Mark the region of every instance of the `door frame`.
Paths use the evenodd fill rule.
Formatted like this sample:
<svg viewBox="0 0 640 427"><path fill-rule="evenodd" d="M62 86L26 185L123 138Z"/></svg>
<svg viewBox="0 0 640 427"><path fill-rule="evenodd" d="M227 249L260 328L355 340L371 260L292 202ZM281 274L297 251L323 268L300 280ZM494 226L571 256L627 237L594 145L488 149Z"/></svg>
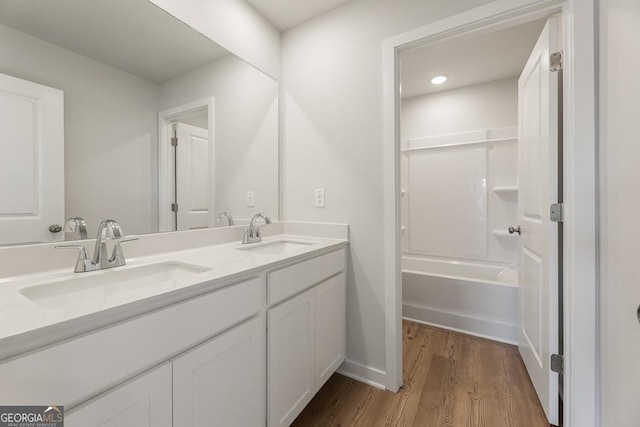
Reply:
<svg viewBox="0 0 640 427"><path fill-rule="evenodd" d="M196 113L200 111L207 111L207 117L209 141L214 141L215 134L214 111L214 97L208 97L159 112L158 117L158 224L159 232L172 231L171 218L172 213L169 208L173 195L171 176L172 167L171 162L171 130L173 122L182 117ZM212 169L216 165L210 165ZM215 192L214 188L211 192Z"/></svg>
<svg viewBox="0 0 640 427"><path fill-rule="evenodd" d="M565 214L563 232L564 362L564 426L592 427L598 425L599 404L598 383L598 285L596 265L598 258L597 198L596 75L597 36L596 0L497 0L487 4L386 39L383 44L383 152L384 192L385 324L385 387L396 393L402 384L402 292L400 214L400 130L399 53L412 47L434 44L472 33L483 34L559 13L563 16L564 72L563 114L564 150L563 174Z"/></svg>

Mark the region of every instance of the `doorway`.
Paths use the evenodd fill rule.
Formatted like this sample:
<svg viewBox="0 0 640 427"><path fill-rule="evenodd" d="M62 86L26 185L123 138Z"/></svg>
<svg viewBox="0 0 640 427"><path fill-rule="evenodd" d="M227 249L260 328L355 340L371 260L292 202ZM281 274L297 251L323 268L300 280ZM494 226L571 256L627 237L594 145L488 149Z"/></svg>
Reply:
<svg viewBox="0 0 640 427"><path fill-rule="evenodd" d="M559 354L558 277L558 224L550 221L545 211L551 203L558 203L558 154L559 70L551 71L549 56L563 49L559 45L560 17L540 19L481 35L473 35L443 42L433 46L418 46L400 53L401 79L401 214L403 319L516 345L549 421L558 425L558 374L550 371L551 354Z"/></svg>
<svg viewBox="0 0 640 427"><path fill-rule="evenodd" d="M215 226L215 157L214 98L207 98L159 113L159 217L160 231L177 231L211 227Z"/></svg>
<svg viewBox="0 0 640 427"><path fill-rule="evenodd" d="M565 323L563 341L567 355L565 359L565 425L575 425L577 419L581 420L580 425L594 425L596 417L593 402L596 396L595 337L595 304L577 309L574 303L579 293L590 302L595 300L595 273L592 268L595 257L595 204L589 205L595 198L595 167L589 161L595 159L595 129L593 123L594 96L580 96L582 103L577 103L577 87L593 95L594 75L592 65L588 63L596 47L588 36L593 34L593 26L574 25L576 14L589 20L589 5L577 5L570 2L566 5L509 5L498 3L475 9L386 40L384 46L385 92L385 173L387 178L385 184L386 299L387 389L396 391L402 382L401 341L402 288L401 257L402 253L401 220L402 189L401 184L401 154L402 144L401 121L402 99L400 94L401 54L418 46L437 46L449 41L472 35L479 36L543 18L562 12L565 29L562 35L566 57L565 86L562 92L565 114L563 125L565 169L564 170L566 203L582 209L579 217L574 210L565 210L565 225L561 232L565 245L561 268L557 265L555 271L562 272L567 287L564 291ZM578 150L575 137L578 133L586 138ZM583 118L582 126L587 123L586 132L577 125L577 117ZM579 289L575 285L576 274L584 278ZM577 341L584 344L579 355L575 350ZM585 388L577 389L575 383L582 383ZM580 239L584 247L577 248L576 243ZM576 272L578 265L586 274ZM577 324L578 318L589 323ZM577 51L586 56L573 56ZM538 364L550 364L539 359ZM549 215L540 209L539 214Z"/></svg>

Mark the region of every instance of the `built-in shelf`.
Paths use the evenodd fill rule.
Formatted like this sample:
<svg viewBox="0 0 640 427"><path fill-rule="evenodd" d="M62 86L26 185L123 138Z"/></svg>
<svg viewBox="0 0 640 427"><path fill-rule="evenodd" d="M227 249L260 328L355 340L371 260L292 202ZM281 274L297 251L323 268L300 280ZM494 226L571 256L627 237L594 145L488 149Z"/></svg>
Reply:
<svg viewBox="0 0 640 427"><path fill-rule="evenodd" d="M507 201L518 201L518 186L493 186L493 192L503 199Z"/></svg>
<svg viewBox="0 0 640 427"><path fill-rule="evenodd" d="M515 234L510 234L508 231L504 230L494 230L493 233L496 236L502 238L510 238L514 239L519 237L519 235L514 233Z"/></svg>

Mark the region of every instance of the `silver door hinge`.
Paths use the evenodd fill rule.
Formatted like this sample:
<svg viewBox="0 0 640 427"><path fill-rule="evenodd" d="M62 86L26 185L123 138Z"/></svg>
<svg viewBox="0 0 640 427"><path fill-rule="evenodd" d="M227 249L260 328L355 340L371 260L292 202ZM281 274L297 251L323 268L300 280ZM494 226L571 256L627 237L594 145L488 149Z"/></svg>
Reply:
<svg viewBox="0 0 640 427"><path fill-rule="evenodd" d="M558 354L552 354L550 357L550 367L551 371L562 375L564 367L564 363L563 356Z"/></svg>
<svg viewBox="0 0 640 427"><path fill-rule="evenodd" d="M559 223L564 221L564 207L562 203L555 203L557 204L552 204L550 207L550 220L553 222L557 222Z"/></svg>
<svg viewBox="0 0 640 427"><path fill-rule="evenodd" d="M561 50L560 52L556 52L550 55L550 70L553 72L557 72L563 69L563 54Z"/></svg>
<svg viewBox="0 0 640 427"><path fill-rule="evenodd" d="M174 212L178 212L178 204L176 203L172 203L171 206L171 211Z"/></svg>
<svg viewBox="0 0 640 427"><path fill-rule="evenodd" d="M176 147L177 147L178 143L178 138L176 137L172 137L171 140L171 146Z"/></svg>

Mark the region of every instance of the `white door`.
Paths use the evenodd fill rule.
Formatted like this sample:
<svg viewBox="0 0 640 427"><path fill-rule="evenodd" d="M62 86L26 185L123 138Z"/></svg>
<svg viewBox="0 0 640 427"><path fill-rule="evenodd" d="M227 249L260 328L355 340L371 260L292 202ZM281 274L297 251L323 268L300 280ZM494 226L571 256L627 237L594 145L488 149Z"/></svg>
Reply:
<svg viewBox="0 0 640 427"><path fill-rule="evenodd" d="M520 320L519 349L530 377L550 423L557 425L559 410L559 375L550 371L550 356L558 350L558 225L550 220L550 205L557 202L558 192L558 73L550 71L550 54L559 51L559 18L553 17L546 24L519 79L519 193L518 213L521 235L519 241L519 260Z"/></svg>
<svg viewBox="0 0 640 427"><path fill-rule="evenodd" d="M128 383L93 399L65 416L65 427L138 427L142 426L165 427L172 427L172 391L171 364L168 363L135 379Z"/></svg>
<svg viewBox="0 0 640 427"><path fill-rule="evenodd" d="M315 393L315 289L311 289L269 310L268 317L268 427L287 427L292 423L312 398Z"/></svg>
<svg viewBox="0 0 640 427"><path fill-rule="evenodd" d="M213 141L209 141L209 130L178 122L176 128L178 143L176 150L177 162L176 185L178 209L177 220L177 230L184 230L211 227L215 225L213 219L215 211L213 206L214 200L214 152Z"/></svg>
<svg viewBox="0 0 640 427"><path fill-rule="evenodd" d="M64 239L64 232L51 233L48 228L53 224L64 225L64 121L63 92L59 90L9 76L0 73L0 153L0 203L0 245L33 242L44 242Z"/></svg>
<svg viewBox="0 0 640 427"><path fill-rule="evenodd" d="M224 426L229 427L255 427L264 426L264 359L263 323L257 317L205 343L173 361L173 382L174 426L193 427Z"/></svg>

